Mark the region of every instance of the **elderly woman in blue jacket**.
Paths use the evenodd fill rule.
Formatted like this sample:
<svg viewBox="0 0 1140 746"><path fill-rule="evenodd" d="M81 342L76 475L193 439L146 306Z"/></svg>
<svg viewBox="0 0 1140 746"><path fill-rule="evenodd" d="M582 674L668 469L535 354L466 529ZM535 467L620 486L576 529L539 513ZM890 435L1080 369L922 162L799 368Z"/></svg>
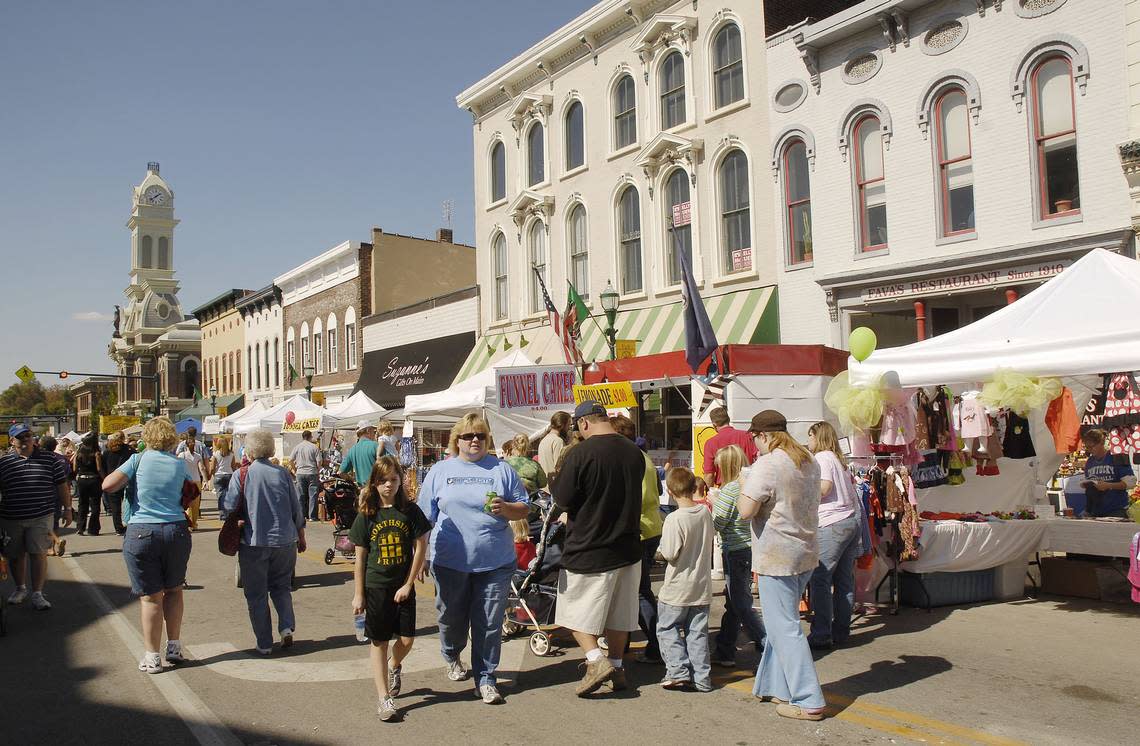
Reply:
<svg viewBox="0 0 1140 746"><path fill-rule="evenodd" d="M273 436L268 430L256 430L246 435L245 454L250 460L230 481L223 503L225 514L239 509L239 502L243 502L244 524L238 555L243 587L258 654L269 655L272 651L273 639L269 600L276 610L282 649L292 646L295 620L292 598L292 581L298 553L306 550L305 517L293 478L285 468L271 463L275 448Z"/></svg>

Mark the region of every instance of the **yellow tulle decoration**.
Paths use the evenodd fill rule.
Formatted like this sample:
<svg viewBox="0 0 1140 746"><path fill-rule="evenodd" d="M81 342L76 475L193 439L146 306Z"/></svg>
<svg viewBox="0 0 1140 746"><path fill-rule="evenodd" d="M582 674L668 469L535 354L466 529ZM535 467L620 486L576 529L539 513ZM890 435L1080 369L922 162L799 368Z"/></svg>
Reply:
<svg viewBox="0 0 1140 746"><path fill-rule="evenodd" d="M1006 407L1024 418L1030 411L1042 408L1061 394L1063 386L1058 378L1039 378L1028 376L1009 369L998 369L994 374L993 380L985 384L979 398L986 406L998 408Z"/></svg>
<svg viewBox="0 0 1140 746"><path fill-rule="evenodd" d="M867 431L882 419L885 396L877 381L866 387L857 387L850 384L848 372L844 371L833 378L827 389L824 398L825 403L838 418L842 431L849 435Z"/></svg>

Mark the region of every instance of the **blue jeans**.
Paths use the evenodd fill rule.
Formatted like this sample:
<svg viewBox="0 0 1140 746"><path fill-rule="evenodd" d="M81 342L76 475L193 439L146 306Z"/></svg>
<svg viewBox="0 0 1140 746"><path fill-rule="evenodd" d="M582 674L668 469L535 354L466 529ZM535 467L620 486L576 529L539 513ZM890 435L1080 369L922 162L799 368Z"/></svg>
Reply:
<svg viewBox="0 0 1140 746"><path fill-rule="evenodd" d="M471 647L471 668L476 687L496 684L495 672L500 660L503 623L510 582L515 569L514 564L488 571L470 573L433 564L432 571L436 586L436 604L442 656L449 662L456 661L465 647L470 633Z"/></svg>
<svg viewBox="0 0 1140 746"><path fill-rule="evenodd" d="M238 555L240 571L251 624L255 635L257 647L264 650L271 649L273 644L272 623L269 607L270 599L277 613L279 632L296 630L291 585L297 558L297 546L295 542L285 546L263 547L240 545Z"/></svg>
<svg viewBox="0 0 1140 746"><path fill-rule="evenodd" d="M766 642L756 676L753 695L772 697L809 709L822 708L826 705L814 666L810 648L800 626L799 602L811 576L811 570L794 576L758 576L757 586L767 634Z"/></svg>
<svg viewBox="0 0 1140 746"><path fill-rule="evenodd" d="M720 629L715 642L716 656L718 660L731 661L735 659L737 642L741 625L745 628L749 636L756 645L758 654L762 652L765 635L764 625L752 604L751 584L752 553L750 547L723 553L723 563L725 576L725 610L720 623Z"/></svg>
<svg viewBox="0 0 1140 746"><path fill-rule="evenodd" d="M652 659L660 659L661 655L657 635L658 614L657 600L652 591L652 579L651 575L654 558L660 542L660 536L641 541L642 550L641 573L639 587L639 625L646 637L647 642L644 652L645 656Z"/></svg>
<svg viewBox="0 0 1140 746"><path fill-rule="evenodd" d="M850 630L855 588L854 570L859 544L859 528L857 515L853 515L828 526L819 528L817 534L819 562L811 577L810 586L813 615L809 636L809 643L817 645L840 644L846 641L850 635Z"/></svg>
<svg viewBox="0 0 1140 746"><path fill-rule="evenodd" d="M712 691L708 635L709 606L673 606L664 602L659 602L657 636L666 669L666 679L676 681L691 681L699 691Z"/></svg>
<svg viewBox="0 0 1140 746"><path fill-rule="evenodd" d="M298 474L296 478L298 485L300 498L303 506L308 506L308 515L310 520L318 520L318 496L320 482L317 474L307 475Z"/></svg>
<svg viewBox="0 0 1140 746"><path fill-rule="evenodd" d="M223 512L224 500L233 474L216 474L213 478L214 491L218 502L218 509L219 517Z"/></svg>

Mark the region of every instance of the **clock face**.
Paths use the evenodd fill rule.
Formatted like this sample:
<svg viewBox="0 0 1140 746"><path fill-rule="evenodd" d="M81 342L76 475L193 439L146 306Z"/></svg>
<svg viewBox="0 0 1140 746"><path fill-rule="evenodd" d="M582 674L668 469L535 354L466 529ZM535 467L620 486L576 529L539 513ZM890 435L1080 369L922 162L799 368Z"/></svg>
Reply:
<svg viewBox="0 0 1140 746"><path fill-rule="evenodd" d="M144 196L145 202L150 205L161 205L165 204L167 197L164 190L157 186L152 186L145 191Z"/></svg>

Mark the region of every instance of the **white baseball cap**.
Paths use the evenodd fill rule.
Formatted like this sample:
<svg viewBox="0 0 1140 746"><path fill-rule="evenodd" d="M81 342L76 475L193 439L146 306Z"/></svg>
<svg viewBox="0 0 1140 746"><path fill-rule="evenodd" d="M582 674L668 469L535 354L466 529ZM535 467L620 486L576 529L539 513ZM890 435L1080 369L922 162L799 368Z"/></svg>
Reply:
<svg viewBox="0 0 1140 746"><path fill-rule="evenodd" d="M361 420L357 422L356 432L358 433L364 430L369 429L375 426L367 420Z"/></svg>

